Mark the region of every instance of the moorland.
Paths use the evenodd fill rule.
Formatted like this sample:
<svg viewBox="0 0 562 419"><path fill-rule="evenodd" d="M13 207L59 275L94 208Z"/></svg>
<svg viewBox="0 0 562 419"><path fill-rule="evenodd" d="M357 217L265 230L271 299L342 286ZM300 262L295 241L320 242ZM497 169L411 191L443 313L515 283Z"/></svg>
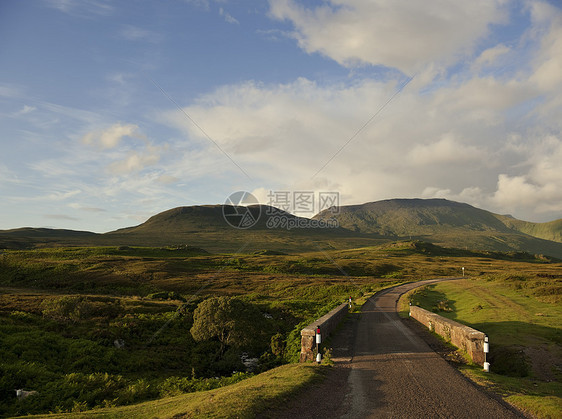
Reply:
<svg viewBox="0 0 562 419"><path fill-rule="evenodd" d="M185 412L209 397L220 398L224 387L225 410L251 416L264 409L264 399L271 405L281 404L304 383L323 375L321 370L291 366L298 358L301 328L351 296L357 315L366 297L394 284L438 277L460 277L464 268L466 279L419 290L408 297L414 302L485 331L492 338L492 374L484 376L468 363L465 373L503 394L509 401L539 416L560 412L560 368L562 271L560 242L537 237L493 221L502 218L441 202L432 210L416 201L393 208L401 222L395 225L385 214L374 215L380 208L363 209L351 223L351 214L343 211L339 229L268 229L262 222L247 231L224 226L220 206L185 207L158 214L139 226L104 234L44 229L20 229L0 232L0 416L109 409L118 416L132 415L137 404L148 417L156 411ZM242 408L231 392L256 386L255 402L249 397ZM533 228L556 239L558 223ZM15 388L37 392L26 398L16 399ZM287 379L287 386L274 390L268 383ZM411 240L407 230L397 229L411 222Z"/></svg>

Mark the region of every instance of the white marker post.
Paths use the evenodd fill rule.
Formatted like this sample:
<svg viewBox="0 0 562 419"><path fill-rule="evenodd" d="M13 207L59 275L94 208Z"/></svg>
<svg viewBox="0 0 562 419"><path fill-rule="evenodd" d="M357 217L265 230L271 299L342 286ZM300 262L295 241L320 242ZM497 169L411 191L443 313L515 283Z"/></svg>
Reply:
<svg viewBox="0 0 562 419"><path fill-rule="evenodd" d="M487 355L489 352L489 343L488 338L489 337L485 336L484 341L484 345L483 350L484 348L485 361L483 366L485 372L489 372L490 368L490 364L491 363L487 362Z"/></svg>
<svg viewBox="0 0 562 419"><path fill-rule="evenodd" d="M319 351L319 346L321 342L321 336L320 327L318 326L316 330L316 348L317 352L316 361L317 363L321 363L321 355Z"/></svg>
<svg viewBox="0 0 562 419"><path fill-rule="evenodd" d="M349 309L351 309L352 305L352 298L350 295L349 300Z"/></svg>
<svg viewBox="0 0 562 419"><path fill-rule="evenodd" d="M465 267L462 267L462 275L464 278L465 274Z"/></svg>

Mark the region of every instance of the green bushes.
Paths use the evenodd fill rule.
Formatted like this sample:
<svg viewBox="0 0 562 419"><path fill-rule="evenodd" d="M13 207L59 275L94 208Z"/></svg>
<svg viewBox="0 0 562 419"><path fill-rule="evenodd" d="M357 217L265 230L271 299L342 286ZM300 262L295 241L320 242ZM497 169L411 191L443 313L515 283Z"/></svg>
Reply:
<svg viewBox="0 0 562 419"><path fill-rule="evenodd" d="M90 303L82 297L74 296L66 296L58 298L44 300L42 304L42 314L48 318L59 321L72 321L74 322L88 318L92 312L92 308Z"/></svg>
<svg viewBox="0 0 562 419"><path fill-rule="evenodd" d="M491 364L491 368L492 372L503 375L514 377L526 377L529 375L530 371L527 358L521 348L510 346L495 345L491 347L491 352L489 355L489 361Z"/></svg>
<svg viewBox="0 0 562 419"><path fill-rule="evenodd" d="M228 385L234 384L254 375L252 374L238 372L229 377L209 378L197 378L179 377L175 376L167 378L165 381L158 385L158 392L161 397L170 396L174 396L179 394L200 391L210 390Z"/></svg>
<svg viewBox="0 0 562 419"><path fill-rule="evenodd" d="M97 407L115 406L137 402L158 396L157 390L145 380L139 379L132 382L119 375L114 375L103 373L84 374L80 373L71 373L63 376L40 387L37 394L17 402L9 409L4 412L9 414L38 413L48 410L63 412L76 412Z"/></svg>
<svg viewBox="0 0 562 419"><path fill-rule="evenodd" d="M263 315L257 307L238 298L222 297L214 297L201 302L194 312L191 334L197 342L216 338L221 344L221 352L228 346L243 349L258 350L263 349L263 340L267 333L266 328L266 322Z"/></svg>
<svg viewBox="0 0 562 419"><path fill-rule="evenodd" d="M301 348L301 330L309 324L313 319L309 319L311 320L306 320L296 325L290 332L286 340L286 345L284 353L284 357L285 361L291 363L300 361L299 360Z"/></svg>
<svg viewBox="0 0 562 419"><path fill-rule="evenodd" d="M160 300L178 300L183 302L187 301L181 295L173 291L169 292L165 291L160 291L162 292L152 293L146 296L147 299Z"/></svg>
<svg viewBox="0 0 562 419"><path fill-rule="evenodd" d="M180 306L137 299L124 303L115 298L70 296L45 297L37 296L44 301L33 305L40 315L18 310L0 313L0 417L55 411L80 411L97 407L127 404L171 394L214 388L236 382L248 375L243 373L233 375L233 371L246 371L240 357L243 350L260 359L259 371L279 364L285 343L283 336L294 320L288 308L276 301L275 307L266 305L261 309L253 303L242 298L226 298L228 310L222 313L227 325L234 320L235 328L225 330L228 336L223 345L219 339L220 333L206 336L197 343L189 332L193 325L193 305ZM38 391L37 395L18 401L14 393L17 388ZM124 347L120 349L113 344L116 338L123 339ZM201 308L217 300L211 298L199 303ZM272 338L276 334L275 347L276 354L272 353ZM15 300L9 307L16 308Z"/></svg>
<svg viewBox="0 0 562 419"><path fill-rule="evenodd" d="M259 358L258 372L295 359L300 351L300 322L307 324L343 301L348 295L359 295L356 284L344 279L324 279L317 276L325 270L342 275L331 263L315 257L295 264L298 272L312 272L315 277L282 277L277 274L263 275L262 266L271 266L271 272L284 271L294 258L287 256L271 263L272 254L239 257L226 264L224 283L220 277L210 285L209 293L233 292L228 285L235 284L236 298L226 298L221 319L213 303L219 300L202 296L191 298L189 304L182 304L182 297L199 290L201 280L195 275L186 277L185 272L201 272L204 278L208 271L225 265L225 256L190 257L182 250L121 248L68 248L6 253L0 257L0 285L53 290L51 295L45 292L20 293L15 291L0 295L0 417L52 411L80 411L94 407L127 404L171 394L213 388L243 379L247 373L233 374L233 371L246 371L240 355L246 351L249 358ZM16 388L39 392L27 400L15 400ZM202 314L206 305L213 306L206 316L194 316L198 304ZM216 325L219 320L224 323L210 334L209 320ZM202 324L201 333L196 332L198 321ZM73 292L79 295L61 295Z"/></svg>

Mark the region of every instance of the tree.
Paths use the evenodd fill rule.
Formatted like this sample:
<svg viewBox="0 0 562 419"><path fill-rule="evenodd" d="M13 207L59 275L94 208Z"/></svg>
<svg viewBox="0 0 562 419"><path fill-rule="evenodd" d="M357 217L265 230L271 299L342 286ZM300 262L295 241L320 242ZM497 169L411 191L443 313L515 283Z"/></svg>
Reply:
<svg viewBox="0 0 562 419"><path fill-rule="evenodd" d="M239 348L250 348L259 343L259 338L263 336L265 332L263 329L264 321L263 315L258 308L251 304L234 297L226 297L212 297L200 303L194 312L193 319L193 325L190 331L195 341L199 342L216 338L221 344L222 354L227 346Z"/></svg>

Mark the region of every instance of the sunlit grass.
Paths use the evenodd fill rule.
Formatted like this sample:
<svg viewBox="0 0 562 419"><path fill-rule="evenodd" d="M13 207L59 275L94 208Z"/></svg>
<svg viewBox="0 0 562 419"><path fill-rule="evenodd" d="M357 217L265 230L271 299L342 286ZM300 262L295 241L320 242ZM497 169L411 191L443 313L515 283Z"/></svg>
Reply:
<svg viewBox="0 0 562 419"><path fill-rule="evenodd" d="M490 358L492 371L498 371L502 374L491 373L487 374L479 368L467 366L462 368L463 373L482 385L502 395L508 402L537 417L553 418L562 417L562 392L560 362L562 358L562 306L558 304L559 298L555 291L560 280L555 274L548 276L517 271L506 271L497 275L488 275L478 278L450 281L432 285L416 290L401 301L404 310L408 300L422 307L480 330L489 336L491 349ZM544 298L544 289L551 290L548 298Z"/></svg>
<svg viewBox="0 0 562 419"><path fill-rule="evenodd" d="M281 407L289 398L304 387L312 385L323 377L329 367L319 366L312 364L291 364L276 368L233 385L214 390L187 394L134 405L107 409L100 409L79 413L42 415L32 416L36 418L97 417L102 418L138 418L173 417L228 418L253 418L260 412Z"/></svg>

